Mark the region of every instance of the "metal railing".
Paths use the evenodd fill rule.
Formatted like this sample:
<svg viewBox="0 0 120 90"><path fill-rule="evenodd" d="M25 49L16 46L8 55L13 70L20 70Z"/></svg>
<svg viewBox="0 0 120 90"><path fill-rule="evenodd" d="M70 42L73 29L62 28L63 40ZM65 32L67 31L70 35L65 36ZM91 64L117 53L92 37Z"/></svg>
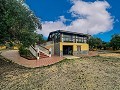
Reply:
<svg viewBox="0 0 120 90"><path fill-rule="evenodd" d="M32 54L37 58L37 50L32 46L30 46L29 49Z"/></svg>
<svg viewBox="0 0 120 90"><path fill-rule="evenodd" d="M46 48L40 45L39 47L40 51L46 54L47 55L51 54L50 53L49 49Z"/></svg>
<svg viewBox="0 0 120 90"><path fill-rule="evenodd" d="M37 48L39 48L40 52L41 52L50 57L51 57L51 50L48 49L41 45L38 46L37 44Z"/></svg>

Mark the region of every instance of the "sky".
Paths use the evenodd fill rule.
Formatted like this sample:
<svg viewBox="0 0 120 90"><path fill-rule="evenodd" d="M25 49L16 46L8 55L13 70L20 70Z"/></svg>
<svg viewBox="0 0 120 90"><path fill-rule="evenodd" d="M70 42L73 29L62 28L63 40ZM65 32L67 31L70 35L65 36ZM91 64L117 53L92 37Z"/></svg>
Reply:
<svg viewBox="0 0 120 90"><path fill-rule="evenodd" d="M120 8L119 3L120 5L120 0L26 0L25 2L29 7L35 14L35 15L41 19L42 27L42 31L38 30L38 33L42 34L46 37L48 37L49 33L56 30L63 30L75 32L89 34L95 37L101 38L104 41L109 42L110 39L113 34L120 34Z"/></svg>

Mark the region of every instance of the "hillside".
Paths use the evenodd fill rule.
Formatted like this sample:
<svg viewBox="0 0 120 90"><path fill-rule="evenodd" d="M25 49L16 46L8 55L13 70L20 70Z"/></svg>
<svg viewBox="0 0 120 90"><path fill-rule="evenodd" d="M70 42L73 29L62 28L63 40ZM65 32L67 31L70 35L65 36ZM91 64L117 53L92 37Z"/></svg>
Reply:
<svg viewBox="0 0 120 90"><path fill-rule="evenodd" d="M51 66L44 67L33 69L23 67L8 61L7 61L2 57L0 57L0 89L3 90L46 90L120 90L120 62L119 58L113 58L103 57L97 56L99 57L80 58L81 59L69 60L64 60L58 63Z"/></svg>

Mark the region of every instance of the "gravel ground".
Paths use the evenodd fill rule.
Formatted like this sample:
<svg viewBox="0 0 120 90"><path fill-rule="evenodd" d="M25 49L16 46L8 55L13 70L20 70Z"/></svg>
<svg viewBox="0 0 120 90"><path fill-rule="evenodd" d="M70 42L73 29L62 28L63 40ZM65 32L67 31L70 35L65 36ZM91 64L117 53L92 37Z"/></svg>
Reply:
<svg viewBox="0 0 120 90"><path fill-rule="evenodd" d="M120 59L115 57L103 57L99 56L95 57L86 57L78 59L70 60L64 60L60 62L50 66L32 69L23 67L13 63L8 60L4 59L1 55L0 57L0 90L120 90Z"/></svg>
<svg viewBox="0 0 120 90"><path fill-rule="evenodd" d="M113 57L120 58L120 53L107 53L105 54L100 54L100 56L105 57Z"/></svg>

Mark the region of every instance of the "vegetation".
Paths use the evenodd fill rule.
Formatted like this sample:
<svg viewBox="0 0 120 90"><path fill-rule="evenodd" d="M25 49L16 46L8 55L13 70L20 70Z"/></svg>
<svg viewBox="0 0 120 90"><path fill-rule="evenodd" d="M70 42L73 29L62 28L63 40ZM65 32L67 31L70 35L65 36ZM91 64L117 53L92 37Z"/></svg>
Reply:
<svg viewBox="0 0 120 90"><path fill-rule="evenodd" d="M88 42L90 46L90 48L91 50L96 49L101 49L99 50L104 49L102 50L110 49L112 46L113 50L119 50L120 48L120 34L116 34L114 35L113 35L111 40L109 41L111 42L105 42L103 41L99 38L91 37L88 41Z"/></svg>
<svg viewBox="0 0 120 90"><path fill-rule="evenodd" d="M37 39L36 40L37 34L35 32L37 28L40 29L42 28L41 25L40 21L28 7L24 2L23 0L0 0L0 44L6 44L4 43L9 42L14 41L12 42L18 41L24 45L24 46L28 46L35 43Z"/></svg>
<svg viewBox="0 0 120 90"><path fill-rule="evenodd" d="M120 70L120 62L119 58L98 57L80 58L81 59L69 60L64 60L56 64L46 67L32 69L23 67L9 61L0 56L0 89L3 90L46 90L96 90L94 89L103 90L120 90L120 80L119 76Z"/></svg>
<svg viewBox="0 0 120 90"><path fill-rule="evenodd" d="M102 40L100 38L96 38L92 37L88 40L88 43L90 47L91 50L99 48L100 50L102 47Z"/></svg>
<svg viewBox="0 0 120 90"><path fill-rule="evenodd" d="M36 56L35 58L29 50L27 50L29 49L23 46L22 45L19 49L19 52L20 56L21 56L27 59L31 60L36 59Z"/></svg>
<svg viewBox="0 0 120 90"><path fill-rule="evenodd" d="M41 44L46 42L46 40L44 38L42 34L38 34L37 37L37 44Z"/></svg>
<svg viewBox="0 0 120 90"><path fill-rule="evenodd" d="M119 50L120 48L120 34L115 34L114 36L113 34L111 41L110 42L111 47L112 45L113 50Z"/></svg>

